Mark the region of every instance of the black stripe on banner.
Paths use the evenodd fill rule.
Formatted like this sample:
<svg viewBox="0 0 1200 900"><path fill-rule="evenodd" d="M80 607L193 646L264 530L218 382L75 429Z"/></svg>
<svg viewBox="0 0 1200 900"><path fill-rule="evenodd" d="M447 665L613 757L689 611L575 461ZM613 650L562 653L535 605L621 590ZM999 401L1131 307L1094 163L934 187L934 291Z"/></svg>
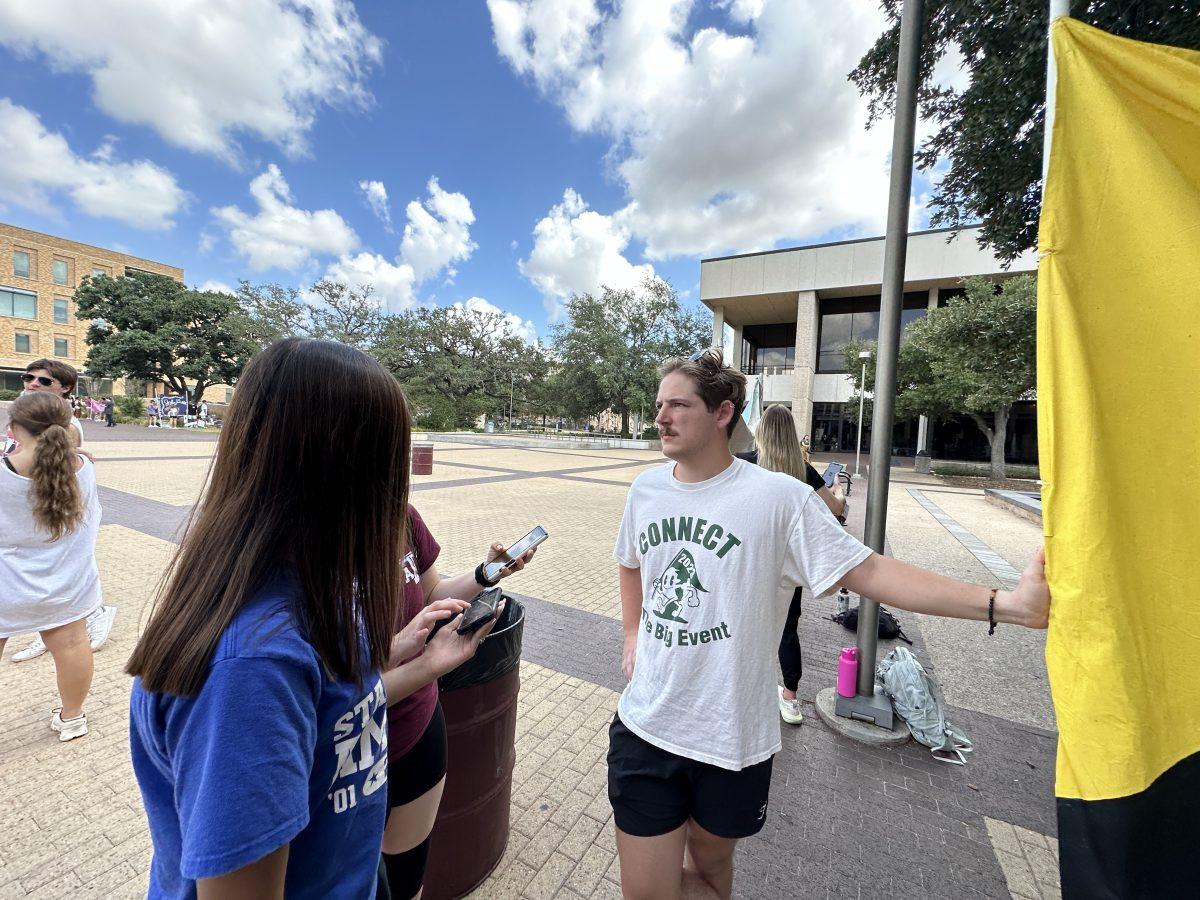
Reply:
<svg viewBox="0 0 1200 900"><path fill-rule="evenodd" d="M1058 798L1057 803L1062 895L1066 900L1105 898L1194 898L1200 895L1197 879L1197 867L1200 863L1200 751L1180 761L1156 779L1145 791L1127 797L1097 801Z"/></svg>

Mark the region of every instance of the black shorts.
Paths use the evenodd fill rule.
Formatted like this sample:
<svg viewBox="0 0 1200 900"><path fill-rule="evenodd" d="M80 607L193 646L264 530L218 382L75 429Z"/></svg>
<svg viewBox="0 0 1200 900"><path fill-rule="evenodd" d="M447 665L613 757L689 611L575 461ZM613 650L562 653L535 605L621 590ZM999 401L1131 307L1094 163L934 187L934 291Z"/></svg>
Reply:
<svg viewBox="0 0 1200 900"><path fill-rule="evenodd" d="M435 786L445 776L447 768L447 736L444 715L439 701L427 727L415 745L400 757L388 763L388 806L392 808L403 805L419 798Z"/></svg>
<svg viewBox="0 0 1200 900"><path fill-rule="evenodd" d="M758 833L765 823L772 767L772 758L737 772L682 757L652 745L629 730L617 716L610 727L610 748L608 756L609 797L617 827L627 834L640 837L654 837L673 831L691 819L711 834L726 838L743 838Z"/></svg>

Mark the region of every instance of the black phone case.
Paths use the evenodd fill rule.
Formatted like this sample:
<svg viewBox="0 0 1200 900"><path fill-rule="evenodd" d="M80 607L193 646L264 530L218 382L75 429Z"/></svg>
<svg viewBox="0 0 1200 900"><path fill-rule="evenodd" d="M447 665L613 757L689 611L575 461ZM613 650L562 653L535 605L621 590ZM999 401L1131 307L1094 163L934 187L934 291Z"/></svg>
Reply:
<svg viewBox="0 0 1200 900"><path fill-rule="evenodd" d="M465 613L462 622L457 630L459 634L465 635L470 634L482 627L494 618L501 598L501 590L497 588L491 588L480 592L471 600L471 605Z"/></svg>

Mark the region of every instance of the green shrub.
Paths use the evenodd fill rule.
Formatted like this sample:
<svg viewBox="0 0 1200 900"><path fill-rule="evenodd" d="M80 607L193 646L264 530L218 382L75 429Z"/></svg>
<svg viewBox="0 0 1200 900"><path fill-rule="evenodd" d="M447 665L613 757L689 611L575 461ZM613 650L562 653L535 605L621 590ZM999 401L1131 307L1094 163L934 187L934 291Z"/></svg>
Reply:
<svg viewBox="0 0 1200 900"><path fill-rule="evenodd" d="M933 473L940 476L990 478L991 474L990 464L983 463L950 462L934 461L931 467ZM1031 465L1007 464L1005 469L1007 478L1036 480L1040 478L1039 467Z"/></svg>
<svg viewBox="0 0 1200 900"><path fill-rule="evenodd" d="M135 421L146 416L146 402L144 398L126 395L114 397L114 418L118 421Z"/></svg>
<svg viewBox="0 0 1200 900"><path fill-rule="evenodd" d="M15 400L20 396L20 392L14 390L0 389L0 401L10 401Z"/></svg>

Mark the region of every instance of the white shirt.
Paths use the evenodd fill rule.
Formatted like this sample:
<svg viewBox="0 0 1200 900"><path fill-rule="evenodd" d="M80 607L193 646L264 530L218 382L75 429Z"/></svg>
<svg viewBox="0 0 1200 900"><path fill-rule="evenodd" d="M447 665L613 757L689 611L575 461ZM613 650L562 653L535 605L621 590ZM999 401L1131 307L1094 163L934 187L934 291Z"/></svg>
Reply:
<svg viewBox="0 0 1200 900"><path fill-rule="evenodd" d="M91 462L85 459L76 474L84 500L86 515L79 527L54 542L35 524L29 497L30 480L12 471L0 460L0 638L57 627L85 617L102 604L101 586L95 559L95 549L101 514L94 468Z"/></svg>
<svg viewBox="0 0 1200 900"><path fill-rule="evenodd" d="M643 472L632 484L613 555L622 566L641 569L643 600L633 678L618 701L621 721L642 739L671 753L736 771L766 760L781 749L776 690L776 654L791 592L800 585L816 596L828 593L846 573L869 557L872 551L841 527L815 492L801 481L734 458L730 468L702 483L676 481L673 463Z"/></svg>

